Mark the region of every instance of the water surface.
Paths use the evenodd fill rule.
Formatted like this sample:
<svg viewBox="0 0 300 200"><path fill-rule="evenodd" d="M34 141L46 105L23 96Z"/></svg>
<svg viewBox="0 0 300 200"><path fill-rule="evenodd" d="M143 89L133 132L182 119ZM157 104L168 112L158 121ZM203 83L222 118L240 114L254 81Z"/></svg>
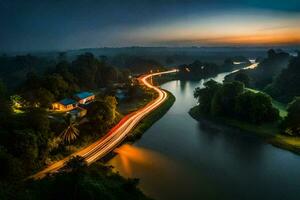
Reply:
<svg viewBox="0 0 300 200"><path fill-rule="evenodd" d="M260 199L285 200L300 199L300 157L290 152L274 147L255 136L244 133L234 129L205 122L198 122L189 116L188 112L196 103L193 97L193 91L196 86L203 86L203 80L198 82L184 81L173 81L163 84L162 88L168 90L176 97L176 101L169 111L163 117L144 133L143 137L133 145L125 145L116 151L120 154L109 161L123 176L141 179L139 186L148 196L159 200L186 199L192 200L197 199ZM214 78L218 81L222 81L227 73L223 73Z"/></svg>

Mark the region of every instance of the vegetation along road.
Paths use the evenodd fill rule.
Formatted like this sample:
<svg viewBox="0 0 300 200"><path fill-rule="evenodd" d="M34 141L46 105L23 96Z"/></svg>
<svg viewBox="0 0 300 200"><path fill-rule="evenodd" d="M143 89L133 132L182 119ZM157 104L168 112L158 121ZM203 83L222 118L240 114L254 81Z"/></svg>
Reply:
<svg viewBox="0 0 300 200"><path fill-rule="evenodd" d="M171 71L160 72L142 76L139 79L139 81L149 88L153 89L158 93L158 97L149 103L144 107L134 112L127 115L101 139L77 152L49 166L45 169L35 174L31 178L37 179L42 178L48 174L48 173L52 173L62 168L69 159L75 156L80 156L84 158L88 164L90 164L101 158L110 152L121 143L137 124L147 115L152 111L160 106L167 98L167 93L163 90L155 86L148 82L148 79L152 77L164 74L177 72L177 70L169 70Z"/></svg>

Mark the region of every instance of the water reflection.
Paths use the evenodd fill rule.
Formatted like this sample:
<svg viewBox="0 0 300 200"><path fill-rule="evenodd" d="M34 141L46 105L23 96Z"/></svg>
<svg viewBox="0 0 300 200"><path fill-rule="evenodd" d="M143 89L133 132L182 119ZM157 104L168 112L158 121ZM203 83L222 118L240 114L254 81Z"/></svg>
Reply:
<svg viewBox="0 0 300 200"><path fill-rule="evenodd" d="M213 123L208 121L203 120L198 123L199 132L202 132L199 136L199 140L201 140L202 144L212 144L216 139L219 143L221 141L221 147L220 151L228 152L238 160L240 164L244 163L248 164L252 161L255 161L258 166L258 162L262 156L263 152L263 148L266 144L256 136L250 133L246 133L236 129L226 126L218 124Z"/></svg>
<svg viewBox="0 0 300 200"><path fill-rule="evenodd" d="M175 104L170 109L167 114L146 131L142 138L133 145L124 145L117 150L118 156L114 157L109 163L115 167L123 176L141 179L139 187L147 194L155 199L176 199L187 199L191 200L206 199L241 199L245 200L260 199L271 199L275 200L288 199L298 200L300 195L300 173L299 169L300 163L300 157L289 152L272 146L255 136L224 126L203 120L198 122L191 118L188 113L189 109L196 104L193 94L195 87L201 86L205 80L197 82L189 82L173 81L163 84L163 88L173 93L176 98ZM227 73L216 76L215 80L222 81Z"/></svg>
<svg viewBox="0 0 300 200"><path fill-rule="evenodd" d="M125 144L115 150L115 153L119 154L118 155L118 159L112 160L114 161L110 164L116 164L122 168L117 169L122 172L125 176L130 177L132 176L132 167L138 165L144 168L151 168L153 169L162 167L162 165L168 165L167 159L162 157L163 156L148 149Z"/></svg>
<svg viewBox="0 0 300 200"><path fill-rule="evenodd" d="M117 170L122 176L134 178L138 177L141 180L139 185L145 193L156 199L192 199L196 197L206 197L212 199L217 198L219 195L215 191L216 188L212 187L212 184L205 175L197 173L194 168L190 168L182 163L180 163L152 150L140 147L125 144L114 151L119 155L111 160L109 164L117 167ZM206 191L203 193L198 190L201 188ZM199 191L198 195L190 191ZM202 179L202 183L198 181Z"/></svg>

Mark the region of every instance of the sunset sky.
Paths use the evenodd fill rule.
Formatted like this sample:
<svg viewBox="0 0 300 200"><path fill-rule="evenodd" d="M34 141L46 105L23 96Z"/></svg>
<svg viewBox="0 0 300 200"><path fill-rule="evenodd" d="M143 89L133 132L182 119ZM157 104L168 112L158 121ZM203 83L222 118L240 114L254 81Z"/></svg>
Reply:
<svg viewBox="0 0 300 200"><path fill-rule="evenodd" d="M12 51L68 49L92 47L117 47L138 45L143 46L189 46L260 45L300 44L300 0L295 0L216 0L131 0L123 1L119 0L101 1L91 0L71 1L45 0L41 1L29 0L24 1L18 0L0 0L0 51Z"/></svg>

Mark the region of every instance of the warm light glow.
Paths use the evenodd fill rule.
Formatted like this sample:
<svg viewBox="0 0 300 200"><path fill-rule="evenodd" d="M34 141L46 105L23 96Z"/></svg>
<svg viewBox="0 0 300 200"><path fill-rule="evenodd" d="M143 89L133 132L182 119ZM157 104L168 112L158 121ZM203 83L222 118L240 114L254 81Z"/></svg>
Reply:
<svg viewBox="0 0 300 200"><path fill-rule="evenodd" d="M204 16L198 15L192 16L188 18L182 19L166 24L160 23L134 30L127 38L137 39L141 41L147 41L156 44L183 45L265 45L296 44L300 44L300 28L299 24L300 18L300 14L294 13L270 12L263 10L256 10L252 11L244 10L239 11L226 11L215 13L208 13Z"/></svg>
<svg viewBox="0 0 300 200"><path fill-rule="evenodd" d="M32 176L32 177L36 179L44 177L48 173L53 172L59 169L65 165L63 164L73 156L79 156L84 157L86 162L90 164L96 161L106 155L119 145L139 122L152 111L162 104L167 98L167 92L149 83L149 79L155 76L177 72L177 69L172 70L150 74L139 77L139 81L149 88L158 93L158 97L149 103L144 107L134 112L127 115L103 137L94 143L77 152L66 158L60 161L55 163L42 171Z"/></svg>

